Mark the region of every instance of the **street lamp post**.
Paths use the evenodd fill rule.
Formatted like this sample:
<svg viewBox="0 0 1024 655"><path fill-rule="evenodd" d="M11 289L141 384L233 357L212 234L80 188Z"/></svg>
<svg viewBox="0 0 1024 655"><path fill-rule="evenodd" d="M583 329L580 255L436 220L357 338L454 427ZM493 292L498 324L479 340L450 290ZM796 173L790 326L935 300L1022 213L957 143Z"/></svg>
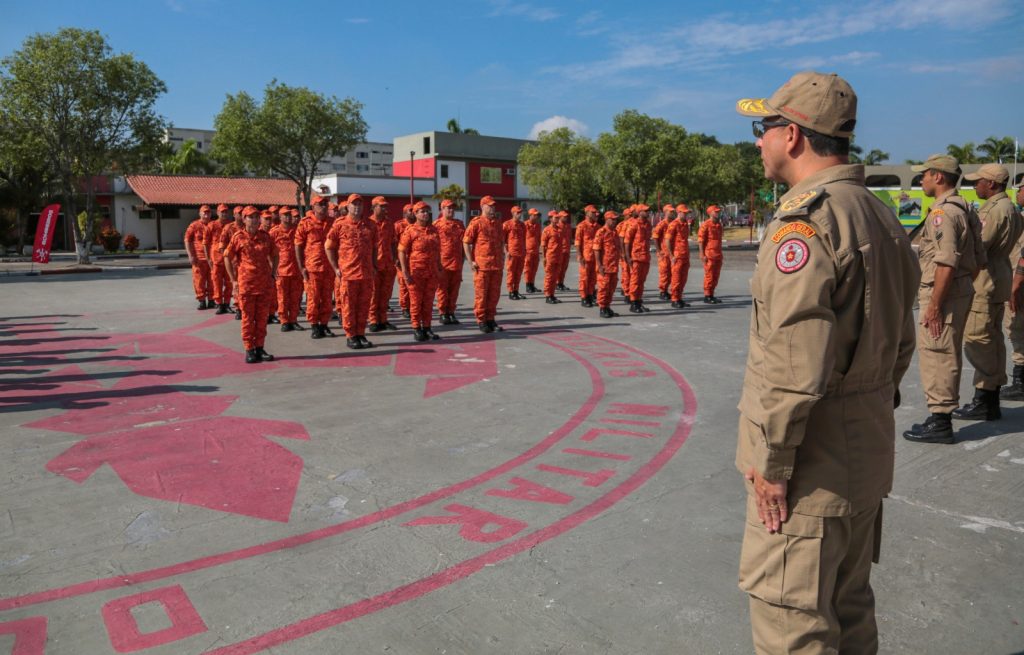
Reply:
<svg viewBox="0 0 1024 655"><path fill-rule="evenodd" d="M413 172L415 151L410 151L410 171L409 176L410 182L409 203L412 204L414 203L414 174Z"/></svg>

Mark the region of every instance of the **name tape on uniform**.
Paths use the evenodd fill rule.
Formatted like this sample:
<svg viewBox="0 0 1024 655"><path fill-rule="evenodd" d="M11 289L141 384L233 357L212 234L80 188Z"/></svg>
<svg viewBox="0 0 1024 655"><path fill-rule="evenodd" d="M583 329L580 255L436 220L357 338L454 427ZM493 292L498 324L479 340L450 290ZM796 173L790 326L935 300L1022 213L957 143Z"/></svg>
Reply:
<svg viewBox="0 0 1024 655"><path fill-rule="evenodd" d="M816 232L811 226L805 223L797 222L787 224L781 228L773 235L771 239L773 243L778 243L787 235L795 232L808 238L815 236Z"/></svg>

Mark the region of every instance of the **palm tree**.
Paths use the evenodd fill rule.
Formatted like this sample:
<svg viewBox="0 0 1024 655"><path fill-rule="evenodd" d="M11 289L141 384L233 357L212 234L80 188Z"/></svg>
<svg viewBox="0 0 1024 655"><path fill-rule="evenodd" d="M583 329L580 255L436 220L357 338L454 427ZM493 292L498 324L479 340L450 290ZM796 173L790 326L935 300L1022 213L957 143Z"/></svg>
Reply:
<svg viewBox="0 0 1024 655"><path fill-rule="evenodd" d="M852 137L851 139L849 149L849 161L852 163L862 163L861 155L863 154L863 148L860 146L854 143Z"/></svg>
<svg viewBox="0 0 1024 655"><path fill-rule="evenodd" d="M967 164L978 163L978 158L975 152L975 144L972 142L968 142L960 146L951 143L947 147L947 154L957 159L960 164Z"/></svg>
<svg viewBox="0 0 1024 655"><path fill-rule="evenodd" d="M982 161L993 163L1002 163L1013 160L1015 152L1015 144L1012 137L1008 137L998 138L994 136L989 136L983 143L978 146L978 149L983 155Z"/></svg>
<svg viewBox="0 0 1024 655"><path fill-rule="evenodd" d="M463 134L478 135L479 133L475 128L461 128L459 121L455 118L451 118L447 123L447 129L450 133Z"/></svg>
<svg viewBox="0 0 1024 655"><path fill-rule="evenodd" d="M453 184L439 190L431 197L436 200L453 200L456 211L462 208L465 196L465 191L459 184Z"/></svg>
<svg viewBox="0 0 1024 655"><path fill-rule="evenodd" d="M863 158L863 163L866 165L878 165L888 160L890 156L889 153L877 149L873 149L866 154Z"/></svg>
<svg viewBox="0 0 1024 655"><path fill-rule="evenodd" d="M162 162L163 173L180 175L209 174L215 173L217 166L205 153L198 149L198 145L195 140L189 139L184 142L177 152L169 153Z"/></svg>

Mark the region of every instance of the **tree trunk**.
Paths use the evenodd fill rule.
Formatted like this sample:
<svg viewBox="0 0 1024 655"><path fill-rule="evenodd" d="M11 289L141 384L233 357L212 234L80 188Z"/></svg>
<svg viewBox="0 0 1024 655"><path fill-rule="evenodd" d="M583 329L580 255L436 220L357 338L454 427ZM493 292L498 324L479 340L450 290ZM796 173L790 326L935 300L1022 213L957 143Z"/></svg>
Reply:
<svg viewBox="0 0 1024 655"><path fill-rule="evenodd" d="M27 213L23 207L18 207L16 210L17 245L17 254L20 256L24 249L26 241Z"/></svg>
<svg viewBox="0 0 1024 655"><path fill-rule="evenodd" d="M65 181L63 191L65 215L72 227L72 242L74 245L77 257L78 264L89 264L90 262L88 246L83 251L82 244L84 238L81 233L82 231L78 224L77 213L73 183L68 175Z"/></svg>

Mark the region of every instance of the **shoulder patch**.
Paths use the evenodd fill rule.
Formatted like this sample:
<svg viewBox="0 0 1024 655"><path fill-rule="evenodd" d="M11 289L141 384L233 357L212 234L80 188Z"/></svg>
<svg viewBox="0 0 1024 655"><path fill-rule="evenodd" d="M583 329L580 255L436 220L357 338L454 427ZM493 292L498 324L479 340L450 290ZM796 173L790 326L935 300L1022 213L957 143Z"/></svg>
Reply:
<svg viewBox="0 0 1024 655"><path fill-rule="evenodd" d="M794 273L806 266L810 256L810 251L808 245L801 240L796 238L792 238L783 243L778 249L775 256L775 262L779 271L786 274Z"/></svg>
<svg viewBox="0 0 1024 655"><path fill-rule="evenodd" d="M794 196L782 203L780 207L780 211L785 212L789 212L809 206L822 192L822 188L816 188Z"/></svg>
<svg viewBox="0 0 1024 655"><path fill-rule="evenodd" d="M786 225L778 230L771 238L772 242L778 243L787 235L795 232L809 238L815 236L816 232L813 227L805 223L799 222L794 222Z"/></svg>

